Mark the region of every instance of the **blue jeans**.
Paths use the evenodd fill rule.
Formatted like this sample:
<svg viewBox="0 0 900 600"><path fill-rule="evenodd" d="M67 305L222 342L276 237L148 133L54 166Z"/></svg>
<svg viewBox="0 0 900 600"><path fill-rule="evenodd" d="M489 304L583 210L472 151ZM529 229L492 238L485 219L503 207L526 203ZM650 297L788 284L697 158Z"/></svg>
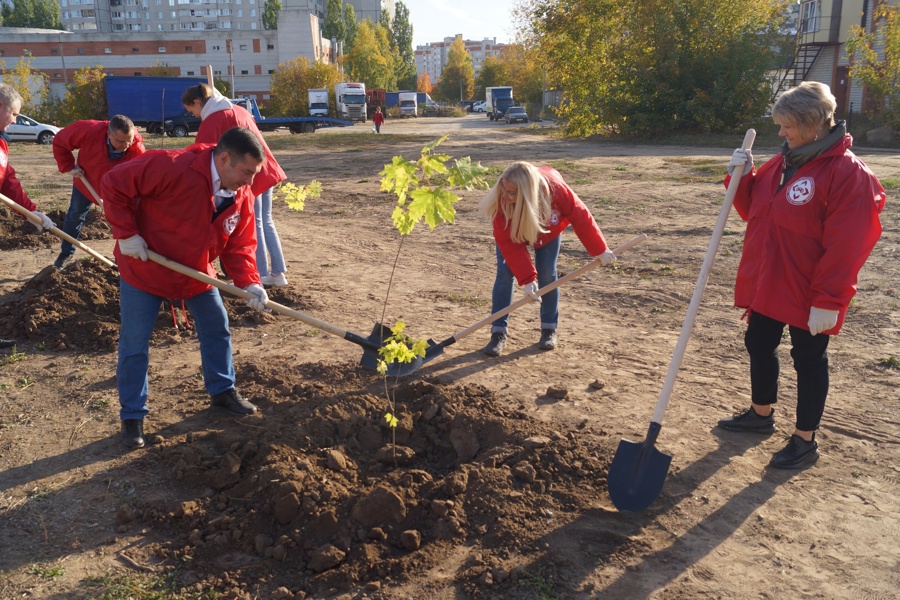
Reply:
<svg viewBox="0 0 900 600"><path fill-rule="evenodd" d="M147 415L149 350L149 342L164 298L137 289L120 278L120 314L121 324L118 344L117 385L119 395L121 419L142 419ZM184 301L193 317L200 345L202 372L206 389L211 397L235 387L235 379L228 316L218 290L214 288Z"/></svg>
<svg viewBox="0 0 900 600"><path fill-rule="evenodd" d="M267 251L271 261L271 273L284 273L286 269L285 261L279 236L276 230L272 212L273 205L271 188L256 197L254 206L257 241L256 259L259 276L266 276L270 274L268 266Z"/></svg>
<svg viewBox="0 0 900 600"><path fill-rule="evenodd" d="M62 227L62 230L73 238L78 239L88 213L91 209L92 203L78 188L73 185L70 205ZM75 253L75 248L73 244L67 241L63 240L61 246L61 254L71 255Z"/></svg>
<svg viewBox="0 0 900 600"><path fill-rule="evenodd" d="M497 272L492 295L492 313L498 312L513 303L514 290L516 281L505 261L498 246L496 250L497 260ZM546 245L534 250L534 261L538 276L538 287L543 287L557 280L557 263L561 245L561 235L557 237ZM541 297L542 301L540 308L541 329L557 329L559 316L558 310L560 293L557 287ZM506 332L508 325L508 314L492 322L491 332Z"/></svg>

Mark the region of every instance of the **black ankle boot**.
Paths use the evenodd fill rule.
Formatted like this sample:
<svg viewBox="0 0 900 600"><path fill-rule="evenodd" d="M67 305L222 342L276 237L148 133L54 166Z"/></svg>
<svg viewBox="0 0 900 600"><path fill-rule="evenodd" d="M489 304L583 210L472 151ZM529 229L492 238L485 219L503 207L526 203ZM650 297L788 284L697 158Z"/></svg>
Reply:
<svg viewBox="0 0 900 600"><path fill-rule="evenodd" d="M143 435L143 421L140 419L126 419L122 421L122 431L121 438L124 445L130 449L144 447L145 443Z"/></svg>

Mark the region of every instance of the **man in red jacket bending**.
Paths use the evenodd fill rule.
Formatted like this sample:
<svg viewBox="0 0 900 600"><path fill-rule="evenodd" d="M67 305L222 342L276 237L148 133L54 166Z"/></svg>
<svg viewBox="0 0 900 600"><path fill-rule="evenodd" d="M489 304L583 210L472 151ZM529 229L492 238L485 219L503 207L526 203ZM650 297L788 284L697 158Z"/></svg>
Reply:
<svg viewBox="0 0 900 600"><path fill-rule="evenodd" d="M99 193L101 179L112 168L144 153L143 139L136 131L133 122L127 116L117 115L107 121L83 120L74 122L59 132L53 139L53 153L60 172L74 177L70 205L61 230L77 239L92 205L97 203L81 178L85 178L92 188ZM74 255L75 249L71 243L64 240L61 245L61 251L53 265L62 270ZM77 158L72 153L79 150Z"/></svg>
<svg viewBox="0 0 900 600"><path fill-rule="evenodd" d="M184 299L193 316L198 335L205 386L213 405L239 415L255 414L257 407L242 398L236 389L228 317L217 288L148 260L148 248L167 258L213 277L217 274L211 263L220 257L235 284L256 296L246 303L255 309L264 310L268 297L260 282L255 260L256 241L251 184L263 164L264 150L255 135L245 128L235 127L225 132L216 145L194 145L181 151L152 151L109 172L103 178L104 212L117 242L115 253L119 270L121 327L118 345L117 382L123 443L131 449L144 446L143 419L147 415L149 342L163 298Z"/></svg>

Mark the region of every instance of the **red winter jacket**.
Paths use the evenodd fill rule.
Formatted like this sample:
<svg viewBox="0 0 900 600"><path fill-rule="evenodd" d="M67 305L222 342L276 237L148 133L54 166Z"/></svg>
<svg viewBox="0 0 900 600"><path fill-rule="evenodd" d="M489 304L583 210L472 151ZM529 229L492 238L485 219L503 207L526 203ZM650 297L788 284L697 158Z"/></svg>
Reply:
<svg viewBox="0 0 900 600"><path fill-rule="evenodd" d="M735 306L751 310L796 327L807 329L810 307L840 311L836 327L822 333L834 335L839 332L851 300L857 291L858 274L881 234L879 215L885 204L885 192L874 174L851 151L852 137L846 134L841 140L817 157L800 167L789 181L778 191L784 157L779 153L754 172L743 176L735 197L734 205L741 218L748 222L735 288Z"/></svg>
<svg viewBox="0 0 900 600"><path fill-rule="evenodd" d="M377 125L381 125L385 122L385 118L383 113L379 112L375 112L372 118L373 124Z"/></svg>
<svg viewBox="0 0 900 600"><path fill-rule="evenodd" d="M238 126L246 128L256 134L264 149L266 157L261 172L255 177L251 187L255 197L288 178L270 151L253 118L247 110L240 106L233 105L228 99L221 96L215 96L207 101L208 105L212 103L209 109L204 106L203 117L195 141L199 144L217 144L221 135L233 127ZM207 115L208 110L214 110Z"/></svg>
<svg viewBox="0 0 900 600"><path fill-rule="evenodd" d="M0 138L0 192L7 197L23 207L31 211L36 210L36 206L23 190L14 170L9 161L8 145L4 139Z"/></svg>
<svg viewBox="0 0 900 600"><path fill-rule="evenodd" d="M600 229L589 210L553 167L539 167L540 173L548 183L552 200L550 222L543 225L548 232L539 236L533 246L539 249L560 235L570 223L579 239L591 256L598 256L607 250L608 246ZM517 243L513 241L503 213L499 209L493 220L494 237L503 257L521 287L537 279L537 272L531 260L527 243Z"/></svg>
<svg viewBox="0 0 900 600"><path fill-rule="evenodd" d="M112 168L140 156L146 151L143 145L143 138L135 131L134 142L120 159L112 160L108 158L107 135L110 121L83 120L74 122L61 130L53 139L53 154L61 173L67 173L77 165L83 170L90 185L99 193L102 177ZM93 203L97 203L80 178L76 177L72 179L76 188ZM78 149L77 162L73 152Z"/></svg>
<svg viewBox="0 0 900 600"><path fill-rule="evenodd" d="M221 255L224 266L236 285L241 288L260 282L255 259L256 239L253 209L254 198L248 186L243 186L236 191L234 204L227 208L213 220L215 209L210 165L214 147L209 145L194 145L179 151L152 151L107 173L102 180L104 199L104 212L116 239L124 239L139 233L152 250L167 258L214 277L217 273L211 263ZM171 298L189 298L211 289L209 285L173 271L152 261L142 261L122 254L116 244L115 251L120 276L129 284L151 294Z"/></svg>

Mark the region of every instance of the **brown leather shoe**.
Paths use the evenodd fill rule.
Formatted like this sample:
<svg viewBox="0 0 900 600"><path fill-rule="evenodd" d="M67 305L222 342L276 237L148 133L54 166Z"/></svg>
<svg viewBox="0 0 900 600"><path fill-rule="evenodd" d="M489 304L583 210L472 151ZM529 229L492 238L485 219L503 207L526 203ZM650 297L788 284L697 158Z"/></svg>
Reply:
<svg viewBox="0 0 900 600"><path fill-rule="evenodd" d="M211 397L211 405L217 407L223 408L235 414L243 416L256 413L258 409L255 405L243 399L237 390L233 388Z"/></svg>

